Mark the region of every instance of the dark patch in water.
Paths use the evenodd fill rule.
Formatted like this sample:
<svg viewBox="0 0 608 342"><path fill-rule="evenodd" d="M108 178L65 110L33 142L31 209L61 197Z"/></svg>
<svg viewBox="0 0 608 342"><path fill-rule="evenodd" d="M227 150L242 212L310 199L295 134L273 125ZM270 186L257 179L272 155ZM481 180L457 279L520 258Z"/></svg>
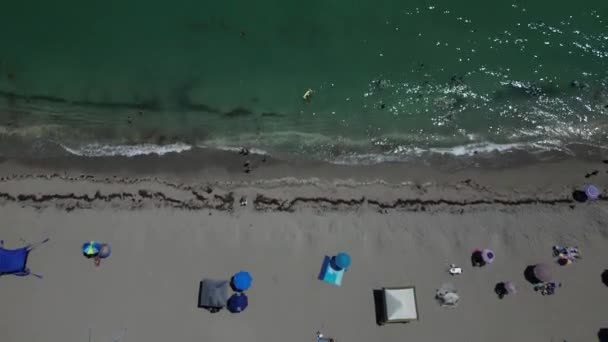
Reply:
<svg viewBox="0 0 608 342"><path fill-rule="evenodd" d="M573 80L570 84L570 85L572 88L581 89L585 89L589 87L589 84L585 83L586 82L581 82L577 80Z"/></svg>
<svg viewBox="0 0 608 342"><path fill-rule="evenodd" d="M464 76L455 74L451 76L450 81L451 85L463 85L464 83Z"/></svg>
<svg viewBox="0 0 608 342"><path fill-rule="evenodd" d="M51 96L41 95L34 95L29 97L29 100L40 101L52 102L59 103L65 103L69 102L69 101L63 98Z"/></svg>
<svg viewBox="0 0 608 342"><path fill-rule="evenodd" d="M84 106L109 109L129 109L136 110L140 109L153 110L159 110L161 107L159 99L149 99L151 100L144 101L140 103L116 102L106 102L84 101L74 101L70 103L80 106Z"/></svg>
<svg viewBox="0 0 608 342"><path fill-rule="evenodd" d="M284 117L285 115L280 113L272 112L264 112L260 114L263 117Z"/></svg>
<svg viewBox="0 0 608 342"><path fill-rule="evenodd" d="M508 84L504 85L504 87L494 92L493 96L495 100L506 99L513 97L535 98L543 96L558 96L561 92L560 88L557 85L545 83L546 84L528 84L521 82L511 82Z"/></svg>
<svg viewBox="0 0 608 342"><path fill-rule="evenodd" d="M246 108L242 107L238 107L222 114L227 117L235 117L248 116L253 114L254 113L250 110Z"/></svg>
<svg viewBox="0 0 608 342"><path fill-rule="evenodd" d="M204 104L193 103L191 103L185 108L192 111L200 111L204 112L218 114L222 112L218 109Z"/></svg>
<svg viewBox="0 0 608 342"><path fill-rule="evenodd" d="M218 114L222 112L218 109L213 107L205 104L193 102L190 97L190 92L200 83L196 78L185 82L181 85L176 88L173 92L174 98L177 105L180 110L195 111L200 111L204 112Z"/></svg>
<svg viewBox="0 0 608 342"><path fill-rule="evenodd" d="M207 31L209 28L209 24L205 22L200 22L196 21L198 22L190 22L185 24L186 29L191 32L197 33L201 33Z"/></svg>

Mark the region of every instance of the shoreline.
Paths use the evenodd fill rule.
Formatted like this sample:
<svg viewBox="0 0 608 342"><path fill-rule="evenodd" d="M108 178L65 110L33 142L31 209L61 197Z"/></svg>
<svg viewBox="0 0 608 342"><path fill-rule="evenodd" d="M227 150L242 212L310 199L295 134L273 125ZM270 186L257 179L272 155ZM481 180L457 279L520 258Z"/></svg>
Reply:
<svg viewBox="0 0 608 342"><path fill-rule="evenodd" d="M97 176L128 176L134 178L145 176L156 176L180 179L190 179L205 182L211 178L222 181L251 182L258 180L274 180L286 178L303 179L315 178L321 180L351 180L363 182L384 180L388 183L453 181L457 178L488 173L492 176L504 171L509 173L528 172L532 174L544 168L560 173L553 175L555 181L570 182L578 178L576 173L584 175L597 169L599 173L608 173L608 150L600 149L591 149L587 146L574 144L571 149L578 148L577 153L569 156L557 153L534 154L523 151L513 151L506 153L493 152L469 156L434 155L429 158L419 158L408 161L389 161L367 164L343 164L311 159L285 159L266 154L250 153L246 155L236 151L206 148L199 148L160 155L154 153L131 156L79 156L70 154L30 157L26 154L18 156L0 156L0 176L10 175L13 169L17 173L36 173L47 174L60 173L81 174ZM250 173L245 173L245 163L249 164Z"/></svg>
<svg viewBox="0 0 608 342"><path fill-rule="evenodd" d="M543 205L574 208L578 204L572 193L589 183L605 189L608 185L608 165L603 162L564 161L556 163L541 163L504 169L469 168L449 173L422 164L415 168L408 164L398 163L365 166L345 166L314 162L287 163L257 155L240 156L236 153L216 153L207 158L214 163L196 165L178 156L153 157L69 158L27 161L6 160L0 164L0 203L13 203L40 208L52 206L69 210L110 206L128 210L152 206L194 210L239 210L240 202L245 201L256 211L294 211L304 208L326 211L386 210L409 211L461 211L493 206L508 207ZM238 166L244 160L251 161L252 170L247 174ZM600 195L600 203L608 198Z"/></svg>

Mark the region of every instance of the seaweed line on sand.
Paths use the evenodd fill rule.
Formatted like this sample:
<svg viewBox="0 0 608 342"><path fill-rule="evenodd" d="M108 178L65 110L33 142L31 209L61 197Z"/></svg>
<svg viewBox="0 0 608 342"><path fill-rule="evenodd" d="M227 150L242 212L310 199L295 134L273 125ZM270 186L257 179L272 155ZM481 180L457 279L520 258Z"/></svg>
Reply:
<svg viewBox="0 0 608 342"><path fill-rule="evenodd" d="M233 211L235 207L235 194L231 192L206 196L194 190L188 191L189 199L180 199L169 196L163 192L141 189L136 192L115 192L103 194L98 190L93 195L72 193L26 194L13 194L6 192L0 192L0 206L9 203L17 203L23 206L30 206L38 209L53 206L70 211L76 209L89 209L96 205L100 205L104 203L127 204L118 208L136 209L151 205L158 207L166 207L185 210L204 210ZM356 198L306 197L299 196L291 199L286 199L257 194L253 201L253 209L259 211L293 212L300 208L313 208L327 210L357 210L363 207L374 208L378 210L391 210L426 211L428 207L437 210L455 208L463 209L487 206L510 207L538 205L571 205L576 202L568 197L540 198L528 197L516 199L487 198L483 199L459 200L440 198L435 199L399 198L392 201L382 201L363 197ZM599 201L607 201L607 197L600 197Z"/></svg>

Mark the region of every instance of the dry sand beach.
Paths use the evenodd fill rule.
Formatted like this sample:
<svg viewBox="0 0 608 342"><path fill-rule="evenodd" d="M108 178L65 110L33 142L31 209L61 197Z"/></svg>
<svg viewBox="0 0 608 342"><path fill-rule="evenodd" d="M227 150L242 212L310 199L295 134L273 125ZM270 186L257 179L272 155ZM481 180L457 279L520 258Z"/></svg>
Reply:
<svg viewBox="0 0 608 342"><path fill-rule="evenodd" d="M4 160L0 165L0 235L8 248L50 237L51 241L32 252L27 265L45 278L0 276L0 328L3 341L314 341L318 329L340 341L598 341L598 330L608 327L608 287L601 282L601 273L608 268L608 213L605 198L593 202L576 203L571 192L589 181L603 189L608 184L607 165L597 161L563 161L504 168L465 167L448 172L427 166L399 164L351 167L312 163L292 164L250 156L255 167L249 175L242 172L240 156L224 154L208 156L212 163L199 163L181 156L87 159L72 158L40 161ZM212 314L197 307L198 284L203 277L226 278L242 268L250 271L254 277L247 310L239 314ZM407 324L376 326L372 291L383 286L416 285L420 320ZM555 279L564 284L554 296L540 296L523 277L525 266L540 262L554 263L550 248L555 244L579 246L584 259L564 267L554 266ZM317 280L323 256L345 250L354 260L340 288ZM80 246L89 239L110 242L113 254L97 268L80 254ZM441 308L434 299L435 290L448 281L454 284L462 296L458 308ZM470 255L475 248L492 248L497 256L495 263L482 268L471 268ZM499 300L493 290L496 282L514 280L520 292ZM463 267L464 273L453 278L445 271L451 262ZM245 207L238 203L243 197L248 201Z"/></svg>

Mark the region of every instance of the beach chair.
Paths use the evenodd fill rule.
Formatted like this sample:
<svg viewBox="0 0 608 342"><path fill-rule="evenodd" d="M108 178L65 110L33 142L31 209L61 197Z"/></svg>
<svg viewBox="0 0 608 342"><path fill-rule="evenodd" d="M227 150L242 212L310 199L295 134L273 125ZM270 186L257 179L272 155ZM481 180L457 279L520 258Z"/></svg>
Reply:
<svg viewBox="0 0 608 342"><path fill-rule="evenodd" d="M31 273L29 268L26 265L29 252L40 245L50 240L48 238L36 244L30 244L17 249L8 249L4 248L4 242L0 240L0 275L5 275L9 274L19 276L24 276L33 275L39 278L43 277L40 275Z"/></svg>

